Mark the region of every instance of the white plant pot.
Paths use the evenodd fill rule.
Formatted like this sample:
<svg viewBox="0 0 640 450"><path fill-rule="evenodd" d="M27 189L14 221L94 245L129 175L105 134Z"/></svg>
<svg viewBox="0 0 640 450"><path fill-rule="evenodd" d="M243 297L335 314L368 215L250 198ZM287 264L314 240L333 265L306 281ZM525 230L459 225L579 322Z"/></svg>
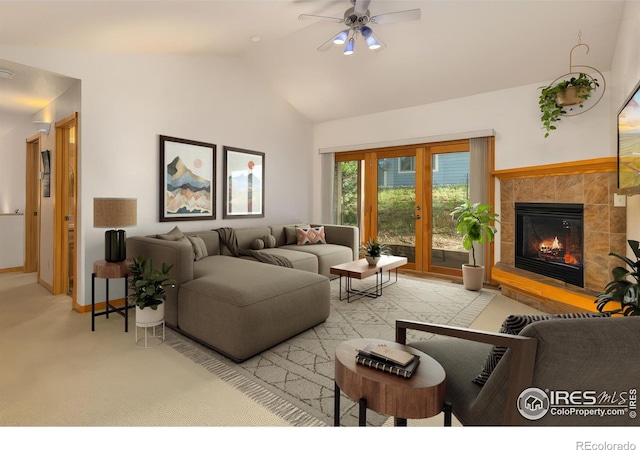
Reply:
<svg viewBox="0 0 640 450"><path fill-rule="evenodd" d="M463 281L463 285L467 290L476 291L481 290L483 286L484 274L484 266L479 265L463 264L462 267Z"/></svg>
<svg viewBox="0 0 640 450"><path fill-rule="evenodd" d="M377 264L380 259L379 255L378 257L367 256L365 257L369 265L373 266L377 265Z"/></svg>
<svg viewBox="0 0 640 450"><path fill-rule="evenodd" d="M164 302L159 304L155 310L150 307L145 307L144 309L140 309L136 304L136 325L143 327L149 327L159 325L163 322L164 318Z"/></svg>

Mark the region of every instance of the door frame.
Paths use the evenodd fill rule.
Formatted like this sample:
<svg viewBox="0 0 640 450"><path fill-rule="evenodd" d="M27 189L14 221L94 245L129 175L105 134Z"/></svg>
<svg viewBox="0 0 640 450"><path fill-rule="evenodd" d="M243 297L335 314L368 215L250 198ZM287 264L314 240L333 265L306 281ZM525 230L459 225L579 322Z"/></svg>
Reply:
<svg viewBox="0 0 640 450"><path fill-rule="evenodd" d="M78 185L77 181L79 148L78 137L78 113L76 112L55 123L56 136L55 179L54 236L54 265L53 286L54 294L68 294L69 263L73 262L71 273L73 277L75 288L71 292L72 308L76 310L79 308L77 301L77 294L79 282L78 278L77 245L79 234L77 224L77 212L78 206L77 201ZM67 169L69 165L68 148L64 139L64 130L74 128L74 137L76 148L76 154L74 172L76 176L73 193L76 199L75 207L73 212L74 218L74 244L73 251L69 251L68 238L67 216L69 192L67 178L63 175L67 173Z"/></svg>
<svg viewBox="0 0 640 450"><path fill-rule="evenodd" d="M38 281L40 278L40 241L41 219L41 172L40 162L42 147L42 135L39 133L26 139L26 168L25 221L25 250L23 271L26 273L36 272Z"/></svg>

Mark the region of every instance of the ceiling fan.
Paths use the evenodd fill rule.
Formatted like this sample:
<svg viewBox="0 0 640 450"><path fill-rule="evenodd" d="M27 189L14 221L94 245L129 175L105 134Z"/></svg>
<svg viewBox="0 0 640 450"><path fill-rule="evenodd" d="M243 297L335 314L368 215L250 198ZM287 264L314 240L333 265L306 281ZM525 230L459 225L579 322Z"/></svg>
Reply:
<svg viewBox="0 0 640 450"><path fill-rule="evenodd" d="M309 14L301 14L298 19L319 19L343 24L346 28L331 38L319 47L318 50L326 50L333 45L342 45L346 43L344 50L344 55L350 55L354 53L356 40L362 37L366 43L367 47L372 50L380 50L387 46L382 41L374 32L370 25L379 25L420 19L421 15L421 9L414 9L387 13L371 16L370 11L368 8L371 0L349 0L353 6L345 11L343 18L332 17Z"/></svg>

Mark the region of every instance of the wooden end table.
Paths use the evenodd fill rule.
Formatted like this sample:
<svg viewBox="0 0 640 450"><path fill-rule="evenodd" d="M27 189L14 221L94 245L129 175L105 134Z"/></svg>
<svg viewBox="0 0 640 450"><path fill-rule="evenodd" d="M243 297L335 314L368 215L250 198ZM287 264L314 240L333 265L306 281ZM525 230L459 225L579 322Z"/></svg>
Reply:
<svg viewBox="0 0 640 450"><path fill-rule="evenodd" d="M345 291L347 295L347 302L366 296L372 298L381 297L383 287L397 283L398 268L406 265L408 261L406 257L390 256L384 256L381 257L376 265L370 265L365 258L341 264L330 267L330 273L334 275L339 275L339 298L342 302L342 277L345 276ZM357 290L352 288L352 279L364 279L375 275L376 279L376 285L364 290ZM395 281L391 281L391 271L395 269ZM383 273L388 272L387 280L383 282ZM352 298L351 294L356 294L356 297Z"/></svg>
<svg viewBox="0 0 640 450"><path fill-rule="evenodd" d="M129 306L127 301L128 287L128 278L130 273L128 266L133 264L133 259L126 259L125 261L117 262L108 262L104 260L95 261L93 265L91 299L91 329L95 332L95 317L103 315L108 319L111 311L124 317L125 321L125 332L128 332L128 310L133 306ZM125 305L122 307L115 307L109 303L109 279L125 278ZM106 306L105 311L95 313L95 281L96 277L106 279Z"/></svg>
<svg viewBox="0 0 640 450"><path fill-rule="evenodd" d="M395 426L406 426L406 419L415 419L433 417L451 406L445 403L445 383L446 375L442 366L434 359L419 350L394 342L375 339L355 339L342 342L337 347L335 353L335 379L334 426L340 426L340 391L359 404L359 426L366 426L366 408L394 417ZM361 365L356 363L356 353L371 343L385 345L412 353L420 356L420 362L410 379L405 378Z"/></svg>

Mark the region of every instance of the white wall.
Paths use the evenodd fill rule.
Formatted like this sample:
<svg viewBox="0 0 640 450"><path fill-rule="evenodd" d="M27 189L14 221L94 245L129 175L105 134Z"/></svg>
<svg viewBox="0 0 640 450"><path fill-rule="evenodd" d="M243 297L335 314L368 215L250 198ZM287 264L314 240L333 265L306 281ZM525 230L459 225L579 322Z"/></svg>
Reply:
<svg viewBox="0 0 640 450"><path fill-rule="evenodd" d="M25 115L21 120L20 124L13 129L8 133L0 137L0 213L12 213L17 209L24 213L26 201L26 189L25 185L26 169L26 137L36 134L36 131L33 126L31 117Z"/></svg>
<svg viewBox="0 0 640 450"><path fill-rule="evenodd" d="M613 145L615 145L617 137L616 131L617 127L616 117L625 100L631 93L636 84L640 81L640 2L626 2L623 15L623 21L620 28L616 50L613 60L612 71L614 75L612 79L611 124ZM640 218L640 195L627 197L627 239L640 240L640 230L637 225ZM632 254L628 255L635 259Z"/></svg>
<svg viewBox="0 0 640 450"><path fill-rule="evenodd" d="M90 303L91 274L93 261L104 258L104 230L92 228L92 203L94 197L138 197L138 227L126 229L128 235L164 232L176 225L185 230L211 229L223 226L244 227L311 220L312 129L310 124L260 81L259 74L247 71L236 59L203 57L101 54L70 51L0 47L0 58L67 75L81 80L82 90L80 125L79 224L79 261L78 304L83 305ZM217 182L217 220L162 223L158 222L159 170L159 134L218 144L218 180L222 175L222 146L226 145L265 152L265 219L221 220L222 190Z"/></svg>

